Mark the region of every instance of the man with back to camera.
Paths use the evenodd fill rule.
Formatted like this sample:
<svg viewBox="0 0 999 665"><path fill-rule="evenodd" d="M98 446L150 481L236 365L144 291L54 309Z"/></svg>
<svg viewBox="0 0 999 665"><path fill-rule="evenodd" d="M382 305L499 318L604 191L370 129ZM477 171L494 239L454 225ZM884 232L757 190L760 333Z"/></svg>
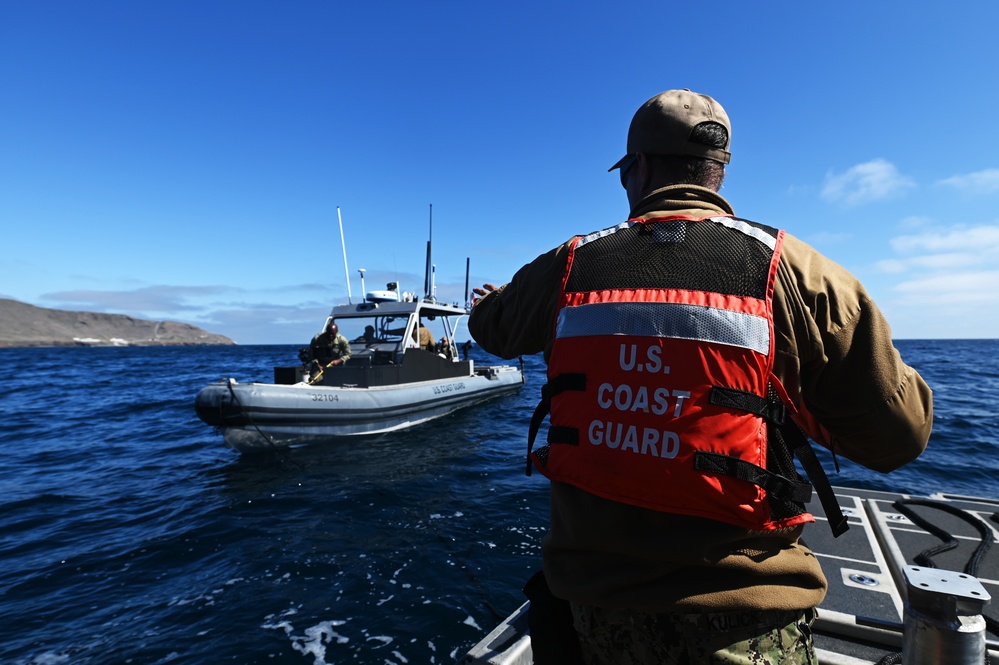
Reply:
<svg viewBox="0 0 999 665"><path fill-rule="evenodd" d="M549 443L530 454L531 464L551 480L551 525L542 543L544 575L553 595L568 601L585 664L710 662L815 663L811 624L828 585L816 557L799 541L805 523L814 520L803 508L807 495L785 452L794 445L789 416L812 438L836 453L877 471L889 472L915 459L926 446L932 425L932 392L915 370L903 363L892 343L889 326L858 280L842 267L785 232L739 218L719 192L729 159L731 126L725 110L710 96L670 89L641 105L630 124L626 156L615 164L631 208L628 221L586 236L577 236L521 268L506 286L483 285L469 320L470 334L486 351L505 358L544 351L549 373L542 403L550 408Z"/></svg>
<svg viewBox="0 0 999 665"><path fill-rule="evenodd" d="M419 348L426 351L435 352L436 350L436 342L430 330L420 321L413 332L413 340L417 343Z"/></svg>

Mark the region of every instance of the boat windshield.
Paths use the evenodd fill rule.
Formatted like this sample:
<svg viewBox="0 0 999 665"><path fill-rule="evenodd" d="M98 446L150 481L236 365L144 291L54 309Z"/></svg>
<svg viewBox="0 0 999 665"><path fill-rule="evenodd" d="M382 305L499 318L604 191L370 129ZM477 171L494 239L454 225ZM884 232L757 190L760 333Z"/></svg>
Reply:
<svg viewBox="0 0 999 665"><path fill-rule="evenodd" d="M430 332L429 338L423 333L417 335L412 333L408 344L403 344L403 337L406 332L410 317L410 313L396 313L360 317L352 316L342 316L335 318L341 332L351 344L354 353L360 353L367 349L375 348L384 351L414 346L419 342L425 341L432 345L431 349L440 352L446 349L445 339L450 339L453 332L447 317L438 314L422 316L419 324Z"/></svg>
<svg viewBox="0 0 999 665"><path fill-rule="evenodd" d="M366 344L387 343L398 344L401 340L406 328L408 316L374 316L361 318L347 318L341 317L336 319L340 332L353 344Z"/></svg>

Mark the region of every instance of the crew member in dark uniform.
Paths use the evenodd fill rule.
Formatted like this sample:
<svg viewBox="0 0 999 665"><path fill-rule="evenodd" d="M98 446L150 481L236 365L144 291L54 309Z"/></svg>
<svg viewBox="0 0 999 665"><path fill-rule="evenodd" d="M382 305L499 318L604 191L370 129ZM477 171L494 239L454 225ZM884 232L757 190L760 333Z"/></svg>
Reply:
<svg viewBox="0 0 999 665"><path fill-rule="evenodd" d="M312 376L315 377L324 368L342 365L350 359L351 355L350 343L339 331L338 325L331 319L325 330L314 336L311 342L309 352L311 364Z"/></svg>

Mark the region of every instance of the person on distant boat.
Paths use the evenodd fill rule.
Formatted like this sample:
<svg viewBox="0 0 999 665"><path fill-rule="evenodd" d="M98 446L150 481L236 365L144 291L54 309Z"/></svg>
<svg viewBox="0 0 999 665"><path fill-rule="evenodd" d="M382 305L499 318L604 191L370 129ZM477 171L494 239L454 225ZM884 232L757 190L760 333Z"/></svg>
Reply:
<svg viewBox="0 0 999 665"><path fill-rule="evenodd" d="M530 464L551 480L551 524L542 544L544 578L534 577L525 592L553 606L564 603L576 636L553 648L586 663L816 663L810 628L828 585L817 558L800 540L805 523L815 520L804 508L812 488L795 471L790 452L811 452L801 431L836 454L885 474L915 459L926 447L933 421L931 389L894 349L889 325L860 282L845 269L787 232L737 217L719 192L730 157L731 122L713 98L686 90L671 90L652 97L636 111L628 133L627 154L609 169L618 171L631 208L628 221L569 241L524 265L505 286L482 285L469 319L469 332L485 351L506 358L543 352L548 368L547 398L533 418L530 441L550 409L548 444L530 454ZM552 622L533 618L530 623L536 663L544 663L551 646L542 639ZM831 491L820 470L805 465L819 494ZM842 528L846 520L830 514L830 526ZM768 110L787 109L771 98ZM568 204L566 217L580 212Z"/></svg>
<svg viewBox="0 0 999 665"><path fill-rule="evenodd" d="M417 329L414 330L413 335L413 339L418 342L419 348L428 351L435 352L436 348L436 342L430 330L421 322L420 322Z"/></svg>
<svg viewBox="0 0 999 665"><path fill-rule="evenodd" d="M438 354L447 359L453 359L455 355L454 349L451 345L448 337L445 334L436 345L436 350Z"/></svg>
<svg viewBox="0 0 999 665"><path fill-rule="evenodd" d="M467 361L470 352L472 347L472 343L471 340L466 340L461 346L462 358Z"/></svg>
<svg viewBox="0 0 999 665"><path fill-rule="evenodd" d="M364 331L364 333L360 336L354 339L352 343L359 343L370 344L376 341L375 334L375 328L371 325L366 325Z"/></svg>
<svg viewBox="0 0 999 665"><path fill-rule="evenodd" d="M351 358L350 344L344 335L339 333L338 325L331 319L323 332L319 333L312 338L310 349L313 377L322 369L343 365Z"/></svg>

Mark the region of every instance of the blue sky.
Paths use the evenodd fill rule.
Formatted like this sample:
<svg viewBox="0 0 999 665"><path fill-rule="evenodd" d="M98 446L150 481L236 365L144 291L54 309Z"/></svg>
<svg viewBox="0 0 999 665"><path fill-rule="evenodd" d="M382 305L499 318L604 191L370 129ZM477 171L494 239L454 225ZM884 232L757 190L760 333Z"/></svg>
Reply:
<svg viewBox="0 0 999 665"><path fill-rule="evenodd" d="M664 89L686 87L712 95L725 106L733 122L732 159L723 193L740 216L787 229L857 274L875 297L899 338L999 337L999 171L997 3L767 2L439 2L407 3L207 1L135 2L0 2L0 295L41 306L186 321L245 343L303 343L319 329L330 308L348 297L336 211L341 208L353 296L360 294L357 268L365 268L368 290L398 279L405 290L421 288L431 203L439 297L463 301L466 257L471 260L471 283L504 282L524 263L570 237L619 223L628 213L624 191L607 168L623 154L628 123L638 105Z"/></svg>

